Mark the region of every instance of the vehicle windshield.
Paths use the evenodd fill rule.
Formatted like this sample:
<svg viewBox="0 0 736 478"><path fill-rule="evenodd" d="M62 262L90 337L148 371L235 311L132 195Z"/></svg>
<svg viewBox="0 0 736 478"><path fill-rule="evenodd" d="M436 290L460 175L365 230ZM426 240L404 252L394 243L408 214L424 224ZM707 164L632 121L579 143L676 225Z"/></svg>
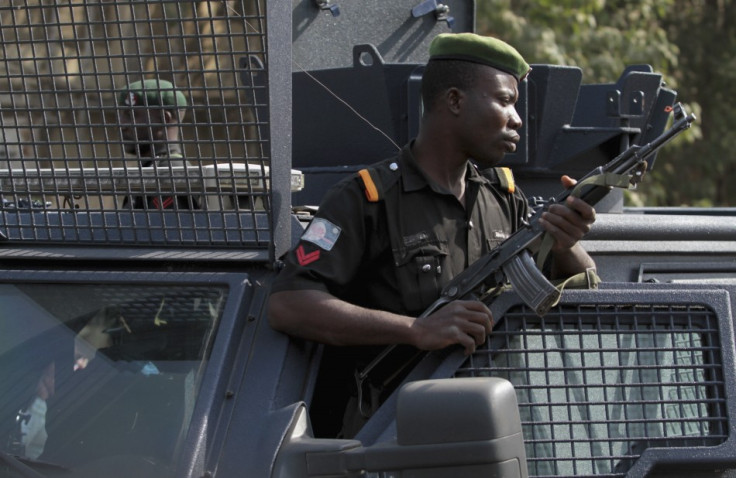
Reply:
<svg viewBox="0 0 736 478"><path fill-rule="evenodd" d="M124 456L127 463L138 460L156 468L160 477L172 469L178 444L186 434L199 388L200 375L208 358L214 330L227 297L227 287L219 284L214 286L131 284L69 284L25 283L12 285L0 283L0 378L3 388L0 398L0 446L5 453L17 457L27 464L33 460L57 464L71 471L108 467Z"/></svg>

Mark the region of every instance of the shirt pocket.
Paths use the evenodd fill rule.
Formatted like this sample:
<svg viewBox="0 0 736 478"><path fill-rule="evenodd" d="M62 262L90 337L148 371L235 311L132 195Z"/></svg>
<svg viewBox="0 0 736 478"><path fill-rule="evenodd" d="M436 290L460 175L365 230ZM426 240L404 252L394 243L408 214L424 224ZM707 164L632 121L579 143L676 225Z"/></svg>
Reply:
<svg viewBox="0 0 736 478"><path fill-rule="evenodd" d="M510 233L503 231L493 231L491 237L488 237L486 241L487 251L482 251L482 255L493 250L500 245L507 239L510 237Z"/></svg>
<svg viewBox="0 0 736 478"><path fill-rule="evenodd" d="M438 298L444 283L443 277L445 273L445 261L448 255L448 249L446 244L439 242L429 242L410 246L399 252L394 252L397 269L397 279L404 307L409 312L413 313L422 311Z"/></svg>

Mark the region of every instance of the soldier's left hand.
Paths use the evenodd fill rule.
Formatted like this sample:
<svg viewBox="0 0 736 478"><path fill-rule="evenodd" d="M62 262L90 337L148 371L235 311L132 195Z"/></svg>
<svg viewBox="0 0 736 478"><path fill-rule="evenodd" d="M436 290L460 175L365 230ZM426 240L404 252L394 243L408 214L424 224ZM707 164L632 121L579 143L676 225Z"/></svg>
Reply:
<svg viewBox="0 0 736 478"><path fill-rule="evenodd" d="M541 216L541 223L543 227L555 240L552 251L560 251L571 248L590 231L591 225L595 222L596 214L594 208L578 197L569 196L563 204L553 204ZM577 181L569 176L564 175L561 179L562 185L567 189L574 187Z"/></svg>

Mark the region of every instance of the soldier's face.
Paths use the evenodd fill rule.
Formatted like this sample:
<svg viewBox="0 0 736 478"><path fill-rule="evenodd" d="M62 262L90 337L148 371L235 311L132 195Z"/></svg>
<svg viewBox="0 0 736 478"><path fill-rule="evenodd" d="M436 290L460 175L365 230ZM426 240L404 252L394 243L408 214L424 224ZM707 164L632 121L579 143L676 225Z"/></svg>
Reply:
<svg viewBox="0 0 736 478"><path fill-rule="evenodd" d="M479 73L480 77L473 88L466 91L462 110L464 143L469 157L476 161L483 168L496 165L502 160L505 154L515 152L520 137L518 131L523 124L515 106L518 96L518 81L511 75L489 67L480 69Z"/></svg>

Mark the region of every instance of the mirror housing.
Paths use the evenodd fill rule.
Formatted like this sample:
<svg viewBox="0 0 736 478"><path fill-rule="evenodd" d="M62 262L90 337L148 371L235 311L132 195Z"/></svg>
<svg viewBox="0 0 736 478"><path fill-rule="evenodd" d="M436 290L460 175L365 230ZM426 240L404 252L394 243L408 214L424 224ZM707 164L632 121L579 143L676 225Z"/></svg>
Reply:
<svg viewBox="0 0 736 478"><path fill-rule="evenodd" d="M431 478L456 475L469 478L495 476L528 478L526 457L516 396L512 384L504 379L492 377L475 377L418 381L406 384L400 389L397 406L397 435L395 439L368 447L355 440L314 439L310 435L305 405L295 419L276 459L273 477L326 477L353 476L362 472L393 472L396 477Z"/></svg>

